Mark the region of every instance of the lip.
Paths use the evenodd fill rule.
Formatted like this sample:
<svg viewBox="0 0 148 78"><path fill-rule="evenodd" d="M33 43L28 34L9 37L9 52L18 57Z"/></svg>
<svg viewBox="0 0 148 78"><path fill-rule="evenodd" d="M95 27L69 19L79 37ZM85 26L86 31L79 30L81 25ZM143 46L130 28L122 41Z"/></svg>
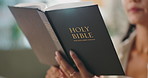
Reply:
<svg viewBox="0 0 148 78"><path fill-rule="evenodd" d="M128 11L131 12L136 13L144 10L141 8L135 7L130 8Z"/></svg>

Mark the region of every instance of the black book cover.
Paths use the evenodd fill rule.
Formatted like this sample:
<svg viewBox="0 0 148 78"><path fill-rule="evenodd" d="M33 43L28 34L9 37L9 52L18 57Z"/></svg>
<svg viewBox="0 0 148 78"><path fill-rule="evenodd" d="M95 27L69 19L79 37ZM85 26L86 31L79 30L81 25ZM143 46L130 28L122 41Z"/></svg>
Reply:
<svg viewBox="0 0 148 78"><path fill-rule="evenodd" d="M75 8L63 9L59 10L47 11L45 13L49 21L59 40L64 50L70 59L69 53L69 49L70 51L72 49L78 56L82 61L86 67L91 73L99 75L124 75L124 72L121 65L115 50L109 35L103 20L101 14L97 5L91 5L93 6L88 6Z"/></svg>

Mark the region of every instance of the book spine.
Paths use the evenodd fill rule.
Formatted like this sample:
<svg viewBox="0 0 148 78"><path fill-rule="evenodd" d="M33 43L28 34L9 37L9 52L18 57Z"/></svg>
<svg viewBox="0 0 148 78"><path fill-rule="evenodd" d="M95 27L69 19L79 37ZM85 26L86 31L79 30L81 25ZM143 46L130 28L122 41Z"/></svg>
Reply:
<svg viewBox="0 0 148 78"><path fill-rule="evenodd" d="M55 44L56 47L58 51L61 51L64 55L65 57L66 55L63 48L58 39L51 25L46 16L43 12L39 11L38 12L38 13L40 16L46 28L52 39Z"/></svg>

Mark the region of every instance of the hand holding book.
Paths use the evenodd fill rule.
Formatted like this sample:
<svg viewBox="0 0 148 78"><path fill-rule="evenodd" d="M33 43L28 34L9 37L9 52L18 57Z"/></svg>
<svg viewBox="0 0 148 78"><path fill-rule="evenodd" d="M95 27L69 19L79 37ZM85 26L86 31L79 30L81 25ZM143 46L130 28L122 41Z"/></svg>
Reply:
<svg viewBox="0 0 148 78"><path fill-rule="evenodd" d="M58 63L60 66L60 68L67 77L68 78L74 77L75 78L91 78L93 75L87 71L87 70L84 65L76 55L74 52L70 51L70 55L72 58L79 71L80 72L76 72L73 68L73 67L70 66L62 57L59 52L56 52L56 54L55 58Z"/></svg>
<svg viewBox="0 0 148 78"><path fill-rule="evenodd" d="M40 4L23 4L15 6L9 6L10 9L17 21L21 30L23 31L27 38L33 50L41 63L46 64L51 66L56 65L57 65L57 63L54 57L55 57L55 51L61 51L61 53L63 57L66 61L66 63L68 63L75 69L76 69L73 60L70 55L69 50L72 49L83 63L84 64L86 69L93 74L102 75L124 75L124 72L121 65L117 55L106 27L100 12L99 9L98 5L90 3L91 2L76 2L78 3L73 3L61 4L53 6L48 8L40 9L43 6Z"/></svg>
<svg viewBox="0 0 148 78"><path fill-rule="evenodd" d="M81 60L80 60L74 52L70 50L70 55L79 71L80 72L75 71L72 66L70 66L66 60L63 60L65 59L61 56L60 52L56 51L55 54L56 55L55 58L59 65L59 68L57 68L54 66L49 69L47 73L46 78L50 78L51 76L54 77L59 77L60 76L62 78L99 78L96 76L92 76L94 75L89 72L88 71L85 67ZM55 71L57 72L52 72ZM50 74L53 73L55 74Z"/></svg>

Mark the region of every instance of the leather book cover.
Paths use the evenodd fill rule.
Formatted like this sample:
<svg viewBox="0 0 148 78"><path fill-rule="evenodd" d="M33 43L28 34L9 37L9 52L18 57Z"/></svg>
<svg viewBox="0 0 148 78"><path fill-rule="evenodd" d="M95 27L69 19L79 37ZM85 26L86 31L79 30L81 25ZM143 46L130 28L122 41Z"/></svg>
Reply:
<svg viewBox="0 0 148 78"><path fill-rule="evenodd" d="M121 65L115 50L110 37L107 30L103 20L101 14L97 5L93 5L89 6L81 7L65 9L58 10L46 11L45 13L57 37L65 52L69 59L70 59L69 50L73 50L78 56L82 61L86 67L91 73L99 75L124 75L124 72Z"/></svg>

